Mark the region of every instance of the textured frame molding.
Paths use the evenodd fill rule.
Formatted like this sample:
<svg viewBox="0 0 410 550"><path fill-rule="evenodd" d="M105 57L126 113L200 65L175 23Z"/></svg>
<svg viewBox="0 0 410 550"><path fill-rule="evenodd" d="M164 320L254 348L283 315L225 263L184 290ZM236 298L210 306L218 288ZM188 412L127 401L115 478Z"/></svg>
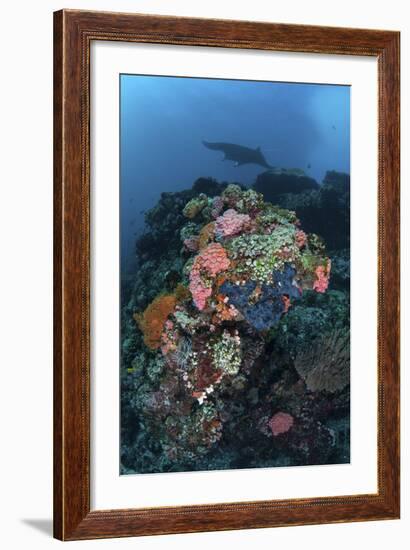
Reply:
<svg viewBox="0 0 410 550"><path fill-rule="evenodd" d="M399 372L399 265L400 224L399 193L399 115L399 52L400 36L399 32L190 18L66 10L54 13L54 537L63 540L71 540L189 532L375 520L400 518ZM90 211L89 206L90 184L89 112L90 46L92 40L137 42L366 56L376 57L378 61L379 114L378 223L378 494L188 506L119 510L90 511L90 461L90 338L89 334L90 312L89 274L90 258Z"/></svg>

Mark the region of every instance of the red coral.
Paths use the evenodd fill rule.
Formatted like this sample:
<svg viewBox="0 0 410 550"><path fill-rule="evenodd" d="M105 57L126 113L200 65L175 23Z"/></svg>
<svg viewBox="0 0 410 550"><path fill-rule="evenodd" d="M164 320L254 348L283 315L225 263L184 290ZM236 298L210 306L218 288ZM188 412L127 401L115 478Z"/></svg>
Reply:
<svg viewBox="0 0 410 550"><path fill-rule="evenodd" d="M331 260L328 258L326 266L320 265L315 268L316 279L313 284L313 288L316 292L320 293L324 293L328 287L331 268Z"/></svg>
<svg viewBox="0 0 410 550"><path fill-rule="evenodd" d="M282 412L278 412L269 420L268 425L272 432L273 436L277 436L284 433L288 432L294 424L294 419L290 414Z"/></svg>
<svg viewBox="0 0 410 550"><path fill-rule="evenodd" d="M239 313L237 309L231 304L228 304L228 298L221 294L216 295L216 303L215 308L216 312L213 318L214 322L217 323L224 321L230 321L234 320L238 317Z"/></svg>
<svg viewBox="0 0 410 550"><path fill-rule="evenodd" d="M287 295L282 295L282 300L284 307L284 313L288 313L287 312L291 306L291 302L289 296Z"/></svg>
<svg viewBox="0 0 410 550"><path fill-rule="evenodd" d="M134 318L138 324L144 335L144 343L151 349L158 349L161 344L162 333L164 328L165 323L168 317L174 310L176 303L176 297L173 295L161 295L154 299L154 300L146 309L142 315L134 314Z"/></svg>

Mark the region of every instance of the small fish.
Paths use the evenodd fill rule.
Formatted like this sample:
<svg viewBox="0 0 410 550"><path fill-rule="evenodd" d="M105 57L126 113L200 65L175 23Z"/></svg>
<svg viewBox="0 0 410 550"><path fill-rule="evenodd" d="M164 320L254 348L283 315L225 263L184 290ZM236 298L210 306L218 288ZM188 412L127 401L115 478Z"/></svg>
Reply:
<svg viewBox="0 0 410 550"><path fill-rule="evenodd" d="M334 125L332 125L332 129L335 130L336 130L336 126Z"/></svg>
<svg viewBox="0 0 410 550"><path fill-rule="evenodd" d="M140 213L140 214L144 214L146 211L145 210L141 210Z"/></svg>
<svg viewBox="0 0 410 550"><path fill-rule="evenodd" d="M309 163L308 162L307 169L311 169L311 164Z"/></svg>

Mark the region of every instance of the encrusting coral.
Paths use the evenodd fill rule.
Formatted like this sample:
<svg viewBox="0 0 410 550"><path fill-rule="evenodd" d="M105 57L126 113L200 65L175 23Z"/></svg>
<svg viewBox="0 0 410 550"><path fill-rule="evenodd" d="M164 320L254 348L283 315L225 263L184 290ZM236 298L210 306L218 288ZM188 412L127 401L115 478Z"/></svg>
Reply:
<svg viewBox="0 0 410 550"><path fill-rule="evenodd" d="M190 283L189 288L192 294L193 300L197 308L200 310L204 309L207 299L212 295L212 281L219 272L227 270L230 264L225 249L218 243L212 243L195 258L190 274Z"/></svg>

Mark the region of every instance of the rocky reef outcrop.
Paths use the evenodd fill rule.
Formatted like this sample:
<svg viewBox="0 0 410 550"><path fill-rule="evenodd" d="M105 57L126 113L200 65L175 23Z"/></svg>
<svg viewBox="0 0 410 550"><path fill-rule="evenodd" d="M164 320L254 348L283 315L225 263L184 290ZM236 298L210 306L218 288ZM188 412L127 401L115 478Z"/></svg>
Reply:
<svg viewBox="0 0 410 550"><path fill-rule="evenodd" d="M288 175L267 171L258 176L254 185L254 189L263 194L265 200L272 202L295 212L305 231L319 234L324 240L328 249L338 249L350 247L350 178L348 174L331 171L327 172L321 186L314 180L305 176Z"/></svg>
<svg viewBox="0 0 410 550"><path fill-rule="evenodd" d="M121 473L138 473L339 463L349 461L349 312L349 242L336 236L330 249L322 231L312 231L307 212L299 206L298 199L315 193L314 208L325 219L333 204L340 218L347 207L346 183L337 173L329 173L322 187L304 176L302 182L289 184L299 177L287 173L288 185L282 184L281 192L269 196L268 187L275 185L277 175L266 172L253 189L204 178L198 179L190 190L163 194L157 205L146 213L146 232L137 240L138 269L121 311Z"/></svg>

